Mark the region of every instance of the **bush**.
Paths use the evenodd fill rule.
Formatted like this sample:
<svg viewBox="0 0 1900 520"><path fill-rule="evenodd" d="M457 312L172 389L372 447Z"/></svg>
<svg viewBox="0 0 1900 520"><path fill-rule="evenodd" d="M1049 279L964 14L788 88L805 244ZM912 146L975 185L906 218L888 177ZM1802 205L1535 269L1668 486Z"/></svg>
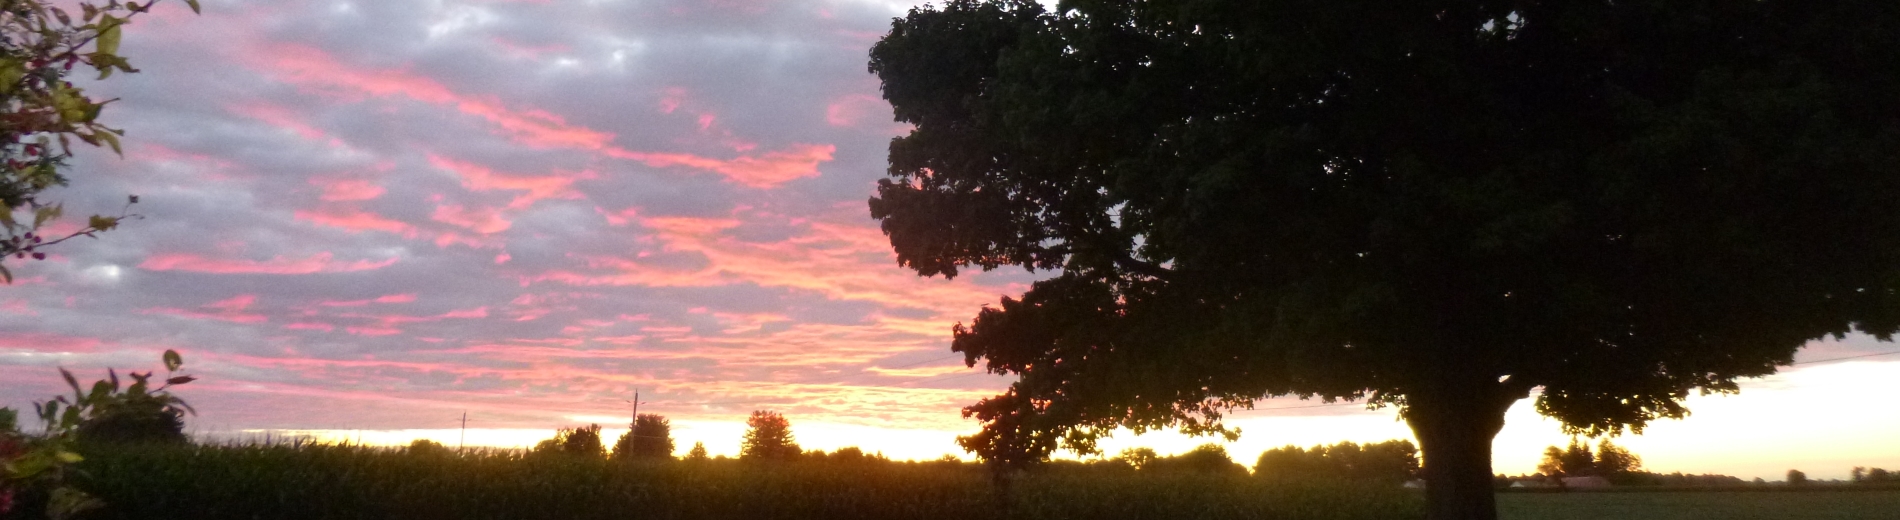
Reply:
<svg viewBox="0 0 1900 520"><path fill-rule="evenodd" d="M553 438L541 441L531 450L531 454L542 455L559 454L601 459L606 454L599 435L600 427L597 423L584 427L559 429Z"/></svg>
<svg viewBox="0 0 1900 520"><path fill-rule="evenodd" d="M1419 470L1418 449L1409 440L1393 440L1379 443L1360 444L1349 442L1303 449L1296 446L1288 446L1263 452L1255 464L1255 476L1273 479L1311 479L1315 478L1398 482L1412 479Z"/></svg>

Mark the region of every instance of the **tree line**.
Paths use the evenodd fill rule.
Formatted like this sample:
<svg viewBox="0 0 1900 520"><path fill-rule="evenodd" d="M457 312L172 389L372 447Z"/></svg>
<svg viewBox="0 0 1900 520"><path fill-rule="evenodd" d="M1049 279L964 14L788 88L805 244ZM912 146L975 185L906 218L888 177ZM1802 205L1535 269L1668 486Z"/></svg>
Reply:
<svg viewBox="0 0 1900 520"><path fill-rule="evenodd" d="M670 420L659 414L638 414L627 432L621 435L609 450L603 442L598 423L580 427L558 429L553 437L539 442L528 451L533 456L557 456L605 457L614 461L672 460L676 444L671 433ZM751 413L746 422L748 428L741 441L739 459L746 461L784 461L802 458L848 460L885 458L880 454L867 455L858 447L844 447L827 454L822 450L803 451L791 430L791 422L777 411L759 410ZM703 442L696 442L684 458L689 461L711 459ZM430 441L419 440L410 448L437 449Z"/></svg>

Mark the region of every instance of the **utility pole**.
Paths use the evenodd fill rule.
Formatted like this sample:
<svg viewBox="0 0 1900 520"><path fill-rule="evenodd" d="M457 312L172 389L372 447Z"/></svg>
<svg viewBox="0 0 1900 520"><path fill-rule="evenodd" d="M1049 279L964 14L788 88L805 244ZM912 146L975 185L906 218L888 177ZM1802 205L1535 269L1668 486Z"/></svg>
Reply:
<svg viewBox="0 0 1900 520"><path fill-rule="evenodd" d="M467 415L465 410L461 417L461 429L460 436L458 439L458 452L462 451L465 445Z"/></svg>

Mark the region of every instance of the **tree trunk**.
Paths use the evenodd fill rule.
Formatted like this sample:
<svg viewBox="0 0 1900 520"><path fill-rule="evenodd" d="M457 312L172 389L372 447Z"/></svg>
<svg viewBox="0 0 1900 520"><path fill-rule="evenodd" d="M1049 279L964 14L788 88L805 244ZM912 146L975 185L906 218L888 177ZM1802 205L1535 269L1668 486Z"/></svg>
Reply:
<svg viewBox="0 0 1900 520"><path fill-rule="evenodd" d="M1492 442L1504 423L1504 414L1512 404L1523 397L1497 383L1481 383L1449 392L1442 386L1437 391L1408 394L1405 416L1421 445L1427 501L1428 520L1497 520L1492 468Z"/></svg>

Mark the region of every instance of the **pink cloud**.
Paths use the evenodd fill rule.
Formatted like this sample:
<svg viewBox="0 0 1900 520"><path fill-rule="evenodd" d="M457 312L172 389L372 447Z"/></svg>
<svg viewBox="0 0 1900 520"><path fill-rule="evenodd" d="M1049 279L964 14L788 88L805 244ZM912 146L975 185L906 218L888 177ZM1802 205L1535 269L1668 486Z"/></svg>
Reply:
<svg viewBox="0 0 1900 520"><path fill-rule="evenodd" d="M139 310L140 314L155 314L176 316L190 319L213 320L241 323L260 323L270 320L265 314L247 313L243 312L255 303L256 295L244 294L235 297L206 304L198 308L202 310L192 310L172 308L152 308Z"/></svg>
<svg viewBox="0 0 1900 520"><path fill-rule="evenodd" d="M790 180L818 175L817 164L833 160L835 145L794 144L784 150L768 152L761 156L743 156L731 159L718 159L689 154L629 150L612 145L614 134L568 124L563 117L538 109L511 110L496 99L466 95L453 91L433 79L398 70L357 69L342 63L321 50L300 46L280 46L259 59L286 81L311 86L345 89L380 97L402 96L426 103L451 106L461 112L488 120L520 144L542 148L570 148L595 151L610 157L638 161L654 167L684 166L719 173L734 182L756 188L769 188ZM670 113L683 102L684 90L674 97L671 89L661 103L662 110ZM750 150L755 144L734 140L735 150ZM709 127L715 119L701 119L701 127Z"/></svg>
<svg viewBox="0 0 1900 520"><path fill-rule="evenodd" d="M329 332L334 330L334 326L326 323L306 322L297 322L284 325L282 328L292 330L317 330Z"/></svg>
<svg viewBox="0 0 1900 520"><path fill-rule="evenodd" d="M379 197L385 193L385 189L381 186L366 180L354 179L331 179L320 177L312 177L308 182L319 187L323 192L319 199L326 201L354 201L371 200Z"/></svg>
<svg viewBox="0 0 1900 520"><path fill-rule="evenodd" d="M244 294L232 298L211 303L205 305L202 307L213 309L228 311L239 311L247 308L256 302L256 295L250 294Z"/></svg>
<svg viewBox="0 0 1900 520"><path fill-rule="evenodd" d="M882 102L878 97L862 94L850 94L834 100L827 106L826 119L829 125L843 127L855 126L865 118L875 115L882 107Z"/></svg>
<svg viewBox="0 0 1900 520"><path fill-rule="evenodd" d="M290 108L270 104L253 102L228 106L229 111L243 116L250 117L274 126L288 130L307 140L339 144L339 140L329 136L323 131L309 124L299 114L294 114Z"/></svg>
<svg viewBox="0 0 1900 520"><path fill-rule="evenodd" d="M327 206L318 209L310 210L298 210L293 213L294 218L323 225L358 231L380 231L398 234L407 237L413 237L417 231L410 224L351 207L341 206Z"/></svg>
<svg viewBox="0 0 1900 520"><path fill-rule="evenodd" d="M491 208L468 208L458 205L441 205L436 208L431 218L436 221L446 223L471 230L483 234L491 234L506 230L511 226L511 222L501 216L500 210Z"/></svg>
<svg viewBox="0 0 1900 520"><path fill-rule="evenodd" d="M188 253L154 254L140 264L138 268L155 271L180 271L225 274L301 274L351 272L380 269L396 263L399 259L391 258L380 261L360 260L352 262L336 262L330 252L322 252L307 258L299 259L287 259L281 255L265 261L207 258Z"/></svg>
<svg viewBox="0 0 1900 520"><path fill-rule="evenodd" d="M684 88L678 87L669 87L662 90L662 94L658 104L660 111L665 114L671 114L681 106L687 100L687 92Z"/></svg>
<svg viewBox="0 0 1900 520"><path fill-rule="evenodd" d="M380 327L346 327L347 332L354 335L371 336L384 336L401 334L403 332L399 329Z"/></svg>
<svg viewBox="0 0 1900 520"><path fill-rule="evenodd" d="M138 310L142 314L150 314L167 315L190 319L225 321L239 323L260 323L268 321L268 317L261 314L253 314L218 312L205 312L183 309L158 307Z"/></svg>
<svg viewBox="0 0 1900 520"><path fill-rule="evenodd" d="M372 299L340 301L322 301L317 305L335 307L346 307L363 306L372 303L407 303L416 301L416 295L412 293L386 295Z"/></svg>
<svg viewBox="0 0 1900 520"><path fill-rule="evenodd" d="M607 156L640 162L655 167L684 166L718 173L737 183L756 188L770 188L787 181L819 175L817 165L832 160L836 149L834 145L794 144L786 150L768 152L760 157L744 156L729 160L714 159L691 154L636 152L616 148L602 151Z"/></svg>
<svg viewBox="0 0 1900 520"><path fill-rule="evenodd" d="M0 348L14 349L41 352L91 352L104 342L96 338L67 336L63 335L40 333L16 334L0 333Z"/></svg>
<svg viewBox="0 0 1900 520"><path fill-rule="evenodd" d="M451 172L460 178L463 186L471 191L526 191L509 203L509 209L520 209L525 208L540 200L556 198L563 199L580 199L584 196L572 188L573 183L579 180L596 178L594 172L584 171L572 175L536 176L527 176L498 173L482 165L454 160L430 153L429 160L432 165Z"/></svg>
<svg viewBox="0 0 1900 520"><path fill-rule="evenodd" d="M514 110L505 107L497 99L464 95L453 91L433 79L398 70L360 69L341 63L322 50L305 46L281 45L258 57L277 72L281 79L301 84L350 89L378 97L402 96L426 103L452 106L461 112L488 120L522 144L539 147L567 147L593 149L605 147L613 138L613 134L571 125L558 115L536 109Z"/></svg>

